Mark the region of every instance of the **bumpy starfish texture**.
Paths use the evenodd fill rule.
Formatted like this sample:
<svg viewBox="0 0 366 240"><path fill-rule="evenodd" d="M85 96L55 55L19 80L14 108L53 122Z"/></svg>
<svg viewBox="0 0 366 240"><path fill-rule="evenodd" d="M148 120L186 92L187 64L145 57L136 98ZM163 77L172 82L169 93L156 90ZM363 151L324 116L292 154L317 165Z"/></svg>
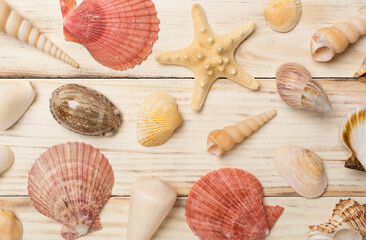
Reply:
<svg viewBox="0 0 366 240"><path fill-rule="evenodd" d="M250 22L242 26L230 33L222 35L215 34L210 27L208 23L202 8L199 4L194 4L192 8L192 15L194 27L194 38L193 42L189 47L180 50L162 53L156 57L156 61L163 64L181 65L190 68L193 72L195 76L195 83L192 104L193 111L200 111L204 103L208 93L214 81L221 77L225 77L252 90L259 89L259 83L249 74L242 69L235 60L234 55L236 48L254 31L254 23Z"/></svg>

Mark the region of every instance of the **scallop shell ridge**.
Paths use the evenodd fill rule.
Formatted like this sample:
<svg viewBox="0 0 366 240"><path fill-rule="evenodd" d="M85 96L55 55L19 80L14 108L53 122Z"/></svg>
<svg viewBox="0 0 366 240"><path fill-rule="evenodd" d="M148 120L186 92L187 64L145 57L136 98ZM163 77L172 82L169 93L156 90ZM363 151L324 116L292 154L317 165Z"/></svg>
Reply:
<svg viewBox="0 0 366 240"><path fill-rule="evenodd" d="M147 97L144 102L141 110L138 115L137 124L137 139L139 143L143 146L155 146L160 145L166 142L173 134L176 128L180 126L182 122L182 117L178 110L178 106L175 99L172 96L165 92L157 92Z"/></svg>
<svg viewBox="0 0 366 240"><path fill-rule="evenodd" d="M0 210L0 239L3 240L22 240L23 232L23 227L21 222L14 216L13 212L9 211Z"/></svg>
<svg viewBox="0 0 366 240"><path fill-rule="evenodd" d="M90 232L96 231L102 228L99 216L100 211L107 201L109 200L114 182L114 176L113 171L106 157L97 149L88 144L74 142L56 145L50 148L36 160L29 174L28 181L28 192L31 200L34 206L40 213L57 221L64 225L61 230L61 235L64 239L69 240L75 239Z"/></svg>
<svg viewBox="0 0 366 240"><path fill-rule="evenodd" d="M292 30L296 26L300 19L302 13L301 0L272 0L264 12L265 17L268 19L268 23L271 28L275 31L280 32L288 32Z"/></svg>

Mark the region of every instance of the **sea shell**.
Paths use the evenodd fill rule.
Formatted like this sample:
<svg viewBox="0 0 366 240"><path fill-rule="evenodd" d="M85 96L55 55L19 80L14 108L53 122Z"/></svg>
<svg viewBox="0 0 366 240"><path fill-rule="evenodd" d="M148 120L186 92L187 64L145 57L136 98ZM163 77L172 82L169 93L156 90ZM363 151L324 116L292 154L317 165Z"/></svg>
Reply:
<svg viewBox="0 0 366 240"><path fill-rule="evenodd" d="M284 102L289 105L295 108L300 109L304 109L312 111L321 112L328 112L332 110L331 104L327 95L321 86L317 81L313 80L310 74L306 68L299 64L295 63L285 63L278 68L276 72L276 76L277 86L278 92Z"/></svg>
<svg viewBox="0 0 366 240"><path fill-rule="evenodd" d="M365 58L361 66L357 72L356 72L354 76L358 78L358 80L362 81L366 81L366 58Z"/></svg>
<svg viewBox="0 0 366 240"><path fill-rule="evenodd" d="M122 122L122 117L120 112L118 109L109 99L99 92L90 88L76 84L67 84L56 89L52 94L50 101L50 110L56 121L66 128L80 134L94 136L111 136L117 133Z"/></svg>
<svg viewBox="0 0 366 240"><path fill-rule="evenodd" d="M15 218L14 214L10 211L6 211L0 210L0 240L22 240L23 232L23 227L21 222Z"/></svg>
<svg viewBox="0 0 366 240"><path fill-rule="evenodd" d="M302 13L301 0L271 0L271 3L267 7L264 12L265 17L268 21L269 26L275 31L280 32L288 32L292 30L296 26L300 19Z"/></svg>
<svg viewBox="0 0 366 240"><path fill-rule="evenodd" d="M14 156L13 152L9 147L4 145L0 145L0 175L9 169L12 165L14 161Z"/></svg>
<svg viewBox="0 0 366 240"><path fill-rule="evenodd" d="M110 197L114 181L114 174L107 158L97 149L87 144L74 142L56 145L50 148L36 160L29 174L28 183L28 193L34 206L40 213L57 221L63 224L61 231L61 235L64 239L69 240L75 239L85 234L102 229L99 213Z"/></svg>
<svg viewBox="0 0 366 240"><path fill-rule="evenodd" d="M342 229L350 229L355 231L359 233L363 236L366 236L366 211L365 207L356 201L350 199L342 200L338 203L333 211L332 218L328 221L318 225L309 226L310 231L307 233L308 239L312 240L331 239L336 240L341 239L345 239L349 240L354 239L361 239L358 233L350 232L347 234L354 235L355 238L341 238L341 236L348 233L341 232ZM320 236L325 236L321 239ZM325 238L326 237L334 237L332 238Z"/></svg>
<svg viewBox="0 0 366 240"><path fill-rule="evenodd" d="M172 208L177 198L177 194L174 188L159 179L150 177L138 179L134 184L131 194L128 225L127 236L127 240L150 240L153 235L168 214Z"/></svg>
<svg viewBox="0 0 366 240"><path fill-rule="evenodd" d="M313 231L310 233L308 233L308 240L362 240L362 235L358 232L354 230L345 228L341 228L333 233L334 234L329 233L325 233L320 231Z"/></svg>
<svg viewBox="0 0 366 240"><path fill-rule="evenodd" d="M1 82L0 85L0 130L5 130L9 128L15 124L24 114L30 106L34 99L36 94L29 81L23 82Z"/></svg>
<svg viewBox="0 0 366 240"><path fill-rule="evenodd" d="M10 7L4 0L0 0L0 31L4 31L9 35L17 38L21 41L29 44L57 58L74 67L78 68L79 64L74 60L67 55L64 51L59 48L42 34L35 28L26 20Z"/></svg>
<svg viewBox="0 0 366 240"><path fill-rule="evenodd" d="M340 22L335 24L331 27L327 27L317 30L314 34L311 40L311 45L310 49L314 60L321 62L327 62L331 60L337 53L341 53L346 49L349 44L354 43L358 40L360 36L366 34L366 18L362 16L358 17L354 17L349 19L345 22Z"/></svg>
<svg viewBox="0 0 366 240"><path fill-rule="evenodd" d="M278 206L274 207L269 207L266 211L263 205L263 200L262 187L259 181L251 174L243 170L230 168L223 168L209 173L194 184L187 199L185 210L186 220L193 233L202 240L211 240L215 239L226 240L240 239L241 240L263 240L268 234L270 229L276 221L273 217L278 217L284 208ZM270 222L265 213L270 213Z"/></svg>
<svg viewBox="0 0 366 240"><path fill-rule="evenodd" d="M172 96L165 92L157 92L147 97L144 102L142 108L138 114L137 123L137 139L139 143L143 146L155 146L160 145L166 142L173 134L176 128L180 126L182 122L182 117L178 110L178 107L176 101Z"/></svg>
<svg viewBox="0 0 366 240"><path fill-rule="evenodd" d="M217 156L221 156L224 152L230 150L237 144L243 141L247 137L249 136L271 119L277 114L277 110L273 109L251 117L239 122L232 126L228 126L221 130L215 130L211 131L207 139L207 152L214 154Z"/></svg>
<svg viewBox="0 0 366 240"><path fill-rule="evenodd" d="M133 67L145 60L152 50L153 45L158 38L159 26L159 21L155 7L151 0L84 0L77 8L73 0L60 0L62 13L64 18L64 34L66 40L82 44L99 63L107 67L117 70L122 70Z"/></svg>
<svg viewBox="0 0 366 240"><path fill-rule="evenodd" d="M340 132L341 138L344 144L349 150L351 153L351 155L345 164L345 167L365 171L366 163L366 153L364 148L366 140L365 132L366 130L366 106L363 105L356 108L349 112L347 116L344 120L341 126Z"/></svg>
<svg viewBox="0 0 366 240"><path fill-rule="evenodd" d="M292 146L284 146L277 149L275 153L275 157L274 161L276 169L286 182L299 194L304 197L309 198L316 198L322 195L325 190L327 186L327 179L322 159L317 155L309 150L304 148Z"/></svg>

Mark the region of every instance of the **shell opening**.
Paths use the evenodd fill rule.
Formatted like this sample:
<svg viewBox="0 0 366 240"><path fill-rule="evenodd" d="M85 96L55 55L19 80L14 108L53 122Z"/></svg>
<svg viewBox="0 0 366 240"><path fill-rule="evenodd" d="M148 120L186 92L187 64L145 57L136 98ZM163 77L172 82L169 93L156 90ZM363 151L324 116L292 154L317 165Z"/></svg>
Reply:
<svg viewBox="0 0 366 240"><path fill-rule="evenodd" d="M208 153L210 153L214 154L218 157L222 155L224 151L223 150L216 142L211 136L208 140L207 149L206 149Z"/></svg>
<svg viewBox="0 0 366 240"><path fill-rule="evenodd" d="M325 62L329 61L333 58L334 54L334 51L329 47L324 46L315 50L313 54L314 58L316 61Z"/></svg>

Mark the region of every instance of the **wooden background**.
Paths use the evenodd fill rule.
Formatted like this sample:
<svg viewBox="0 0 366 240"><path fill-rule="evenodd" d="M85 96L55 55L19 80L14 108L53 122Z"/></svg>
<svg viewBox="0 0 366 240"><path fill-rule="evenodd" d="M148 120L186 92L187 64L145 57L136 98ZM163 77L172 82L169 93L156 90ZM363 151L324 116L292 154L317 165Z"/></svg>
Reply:
<svg viewBox="0 0 366 240"><path fill-rule="evenodd" d="M339 139L339 128L342 120L349 110L366 102L366 85L351 78L366 55L366 39L359 40L331 63L315 63L309 53L310 38L316 29L365 12L365 4L362 0L336 1L303 0L303 14L299 24L292 32L285 34L276 33L269 28L262 13L269 0L200 0L155 0L161 23L160 37L154 48L153 54L142 64L131 70L120 72L110 70L96 63L81 45L63 41L62 22L58 0L7 0L13 7L80 63L81 68L77 70L43 53L4 34L0 33L0 76L4 78L0 81L14 81L18 78L30 78L37 93L37 98L25 116L9 130L0 132L0 144L7 144L14 150L16 159L11 169L0 177L0 209L12 209L23 223L25 240L60 239L60 224L38 213L31 205L26 190L28 173L36 158L50 146L68 141L83 141L101 149L109 159L114 169L116 181L113 191L113 196L102 212L103 230L89 235L84 239L126 239L126 229L130 187L136 178L143 176L155 176L167 181L178 190L179 198L174 208L153 238L157 240L167 239L196 239L185 222L184 211L185 200L192 185L201 177L210 171L224 167L235 167L244 169L254 174L264 186L265 204L278 204L286 208L267 240L304 239L308 224L317 224L328 219L335 204L342 198L353 196L362 203L366 203L366 173L344 168L344 161L349 154ZM163 51L187 46L193 38L190 10L192 4L198 2L203 6L212 27L217 33L229 32L247 21L255 21L257 30L238 48L236 57L242 67L259 79L261 86L259 91L253 92L226 80L220 80L215 83L201 112L197 114L191 110L190 103L193 90L193 76L190 70L180 67L158 65L154 59L155 55ZM52 91L61 85L73 82L91 87L103 93L117 105L123 114L124 121L119 133L113 137L107 138L82 136L64 129L53 119L48 109L48 100ZM310 148L324 159L329 182L328 189L323 197L315 200L309 200L299 197L279 176L273 165L273 156L276 148L286 144L292 144ZM321 114L292 109L283 103L277 93L274 78L276 68L286 61L294 61L303 64L320 82L329 96L335 110L328 114ZM185 123L166 144L153 148L143 148L136 142L136 117L141 104L146 96L158 90L166 90L176 98ZM278 115L254 135L220 159L205 152L207 134L213 129L222 127L271 108L277 108Z"/></svg>

